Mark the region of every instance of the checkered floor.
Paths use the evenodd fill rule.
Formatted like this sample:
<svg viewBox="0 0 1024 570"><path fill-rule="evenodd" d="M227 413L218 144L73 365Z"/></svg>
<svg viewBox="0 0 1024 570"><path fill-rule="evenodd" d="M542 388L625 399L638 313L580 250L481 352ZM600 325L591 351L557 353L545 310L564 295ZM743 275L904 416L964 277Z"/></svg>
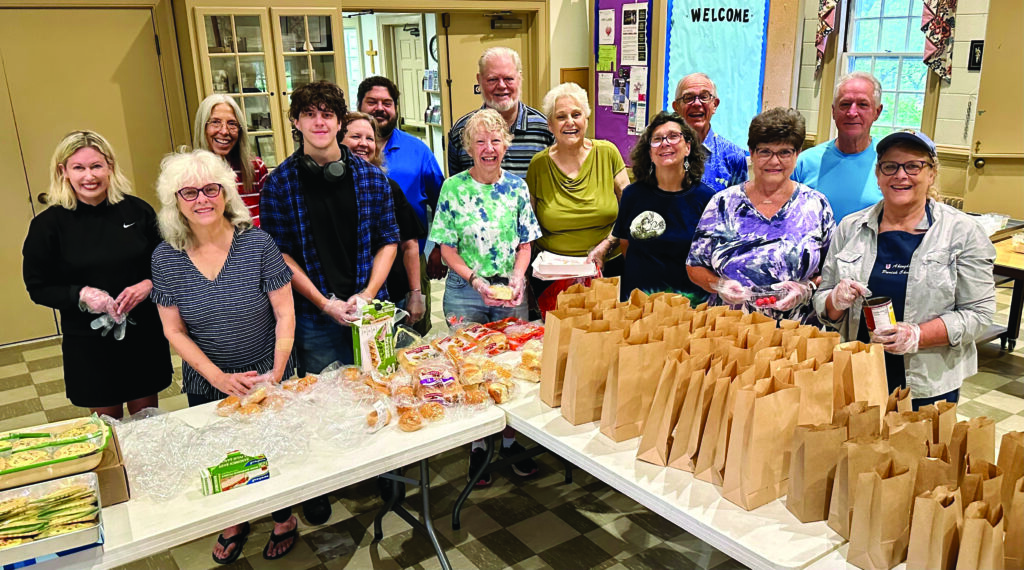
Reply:
<svg viewBox="0 0 1024 570"><path fill-rule="evenodd" d="M510 472L496 474L492 487L473 491L462 513L462 531L451 531L451 508L466 479L468 457L465 449L457 449L430 460L432 509L443 546L454 568L615 568L741 568L743 566L577 468L572 484L564 484L561 463L548 455L539 455L540 476L524 482ZM375 481L367 481L332 493L333 515L325 525L311 527L300 517L301 538L287 558L271 563L260 556L273 524L269 517L253 522L253 531L240 559L229 568L289 568L294 570L340 568L436 568L440 566L428 542L394 514L385 517L383 541L372 545L372 521L380 504ZM59 338L0 349L0 431L84 415L87 410L73 406L64 396ZM1024 339L1012 353L1001 353L997 342L980 347L979 373L963 384L959 409L964 416L987 416L996 420L997 438L1007 431L1024 430ZM215 536L206 537L123 567L130 569L193 569L218 567L210 558ZM175 410L188 405L180 391L180 359L175 356L175 382L160 397L160 408ZM1009 287L997 288L997 323L1006 324L1010 295ZM432 294L432 322L443 327L442 290ZM410 489L406 505L416 515L417 491ZM415 476L416 467L406 475Z"/></svg>

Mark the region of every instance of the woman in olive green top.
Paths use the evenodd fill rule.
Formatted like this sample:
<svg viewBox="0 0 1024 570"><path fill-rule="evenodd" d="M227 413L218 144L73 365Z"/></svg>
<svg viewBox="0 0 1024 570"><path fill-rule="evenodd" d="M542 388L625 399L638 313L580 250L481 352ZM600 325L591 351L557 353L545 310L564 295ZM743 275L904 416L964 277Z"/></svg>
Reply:
<svg viewBox="0 0 1024 570"><path fill-rule="evenodd" d="M585 138L590 110L587 93L575 83L564 83L550 90L543 100L542 107L556 143L535 155L530 164L526 178L535 212L542 230L542 237L535 242L536 249L561 255L585 257L591 249L610 234L618 213L618 200L629 181L623 160L617 148L610 142ZM603 272L605 276L620 275L622 270L622 256L615 250L605 262ZM537 296L552 283L531 279L534 292Z"/></svg>

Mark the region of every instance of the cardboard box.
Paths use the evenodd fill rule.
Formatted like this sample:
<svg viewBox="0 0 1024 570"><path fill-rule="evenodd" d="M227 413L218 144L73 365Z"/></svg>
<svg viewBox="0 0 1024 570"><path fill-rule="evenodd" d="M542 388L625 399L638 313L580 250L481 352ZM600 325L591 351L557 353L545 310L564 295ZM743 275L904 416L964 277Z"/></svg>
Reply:
<svg viewBox="0 0 1024 570"><path fill-rule="evenodd" d="M130 499L130 491L126 471L123 462L123 458L115 431L112 427L110 441L103 453L100 463L92 470L98 478L100 501L100 507L106 507L125 502Z"/></svg>

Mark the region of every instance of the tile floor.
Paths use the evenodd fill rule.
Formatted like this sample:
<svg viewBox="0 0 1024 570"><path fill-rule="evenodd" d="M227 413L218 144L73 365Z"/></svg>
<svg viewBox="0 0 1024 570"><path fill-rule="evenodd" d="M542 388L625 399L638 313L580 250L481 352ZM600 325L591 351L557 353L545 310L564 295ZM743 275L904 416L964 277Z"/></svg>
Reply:
<svg viewBox="0 0 1024 570"><path fill-rule="evenodd" d="M462 512L462 531L451 531L451 508L464 483L468 459L465 450L453 450L430 461L432 510L443 544L454 569L493 568L606 568L610 569L671 568L742 568L740 564L577 468L573 483L564 485L560 462L548 455L539 456L540 476L524 482L510 473L496 473L492 487L474 491ZM310 526L300 521L301 539L287 557L272 563L260 556L272 526L269 517L254 522L253 531L241 557L230 569L439 568L438 562L428 542L394 514L385 518L383 541L372 545L372 521L381 503L372 479L332 493L333 515L325 525ZM60 339L49 339L0 349L0 431L80 416L88 411L74 406L64 396ZM1000 353L997 342L980 347L979 373L963 385L959 409L964 416L987 416L996 420L997 439L1006 431L1024 430L1024 339L1012 353ZM209 556L215 537L211 535L128 565L125 569L187 570L218 567ZM188 405L180 391L180 359L175 357L175 382L161 396L160 407L172 411ZM1003 286L997 290L997 323L1006 324L1011 290ZM433 292L432 321L442 327L441 292ZM416 490L410 490L406 506L416 515Z"/></svg>

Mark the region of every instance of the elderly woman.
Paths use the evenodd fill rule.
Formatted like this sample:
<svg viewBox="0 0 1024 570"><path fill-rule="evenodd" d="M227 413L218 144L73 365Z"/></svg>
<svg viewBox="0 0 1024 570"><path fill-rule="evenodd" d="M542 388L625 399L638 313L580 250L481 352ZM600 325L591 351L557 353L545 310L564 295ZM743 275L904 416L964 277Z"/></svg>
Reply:
<svg viewBox="0 0 1024 570"><path fill-rule="evenodd" d="M828 248L834 229L832 209L822 194L790 179L805 135L804 118L794 109L774 108L757 115L752 121L748 133L748 145L752 159L753 180L726 189L714 196L701 217L687 261L687 271L694 282L708 292L717 293L717 302L732 305L747 305L777 319L790 319L817 325L810 297L818 281L821 261ZM753 287L763 294L755 298Z"/></svg>
<svg viewBox="0 0 1024 570"><path fill-rule="evenodd" d="M231 395L242 396L258 381L278 382L292 374L291 350L294 337L295 320L290 281L292 276L271 236L252 226L250 217L236 189L232 170L224 161L208 151L198 150L189 153L171 154L163 159L156 189L162 206L158 218L164 240L152 255L153 288L151 298L157 303L165 335L182 359L182 384L190 406L205 404ZM277 559L287 553L295 543L297 522L288 509L273 513L275 527L263 554L266 559ZM228 565L239 556L250 529L248 522L227 529L219 538L212 554L215 562Z"/></svg>
<svg viewBox="0 0 1024 570"><path fill-rule="evenodd" d="M420 267L419 240L426 238L426 232L414 210L399 185L393 180L389 178L396 220L400 234L399 251L399 262L392 264L386 283L389 296L401 308L409 313L407 324L419 323L425 312L425 299L420 288ZM382 169L381 146L376 143L380 140L377 123L370 115L358 112L352 112L345 115L341 144L348 148L353 154ZM427 329L417 326L417 331L424 335Z"/></svg>
<svg viewBox="0 0 1024 570"><path fill-rule="evenodd" d="M193 148L211 151L227 161L235 173L237 190L248 210L255 226L259 227L259 209L260 195L268 170L261 158L252 155L249 144L247 123L239 106L231 96L223 94L213 94L204 99L200 104L195 117Z"/></svg>
<svg viewBox="0 0 1024 570"><path fill-rule="evenodd" d="M536 154L531 161L526 177L532 201L543 235L535 244L537 249L561 255L583 257L596 245L609 235L618 213L618 203L624 189L629 183L623 160L617 148L608 141L585 138L590 111L587 93L575 83L564 83L550 90L543 99L542 108L555 139L554 145ZM622 259L617 249L607 257L603 270L606 276L622 275ZM550 283L534 279L530 284L538 297Z"/></svg>
<svg viewBox="0 0 1024 570"><path fill-rule="evenodd" d="M884 347L889 388L910 387L914 408L941 400L956 402L963 379L977 372L976 338L990 325L995 309L994 286L992 272L996 251L983 230L970 216L935 200L938 163L935 144L923 133L910 131L890 134L877 143L876 176L884 199L873 206L850 215L842 221L823 265L821 288L814 294L814 305L822 319L838 328L844 340L878 341ZM869 295L890 297L897 324L869 331L861 317L864 301Z"/></svg>
<svg viewBox="0 0 1024 570"><path fill-rule="evenodd" d="M162 334L156 308L147 298L152 287L149 258L160 242L155 213L146 202L129 194L132 190L109 144L101 135L90 131L75 131L63 137L52 157L47 202L51 206L32 220L23 248L23 274L28 293L34 302L59 311L63 336L62 348L66 396L77 406L88 407L95 413L121 419L125 402L130 414L158 404L158 392L170 386L172 370L168 345ZM131 323L120 340L90 326L99 314L124 324L130 312Z"/></svg>
<svg viewBox="0 0 1024 570"><path fill-rule="evenodd" d="M707 295L692 283L685 270L685 263L698 219L714 193L702 180L704 155L695 131L676 113L661 112L652 120L631 151L632 168L636 182L625 189L612 233L591 252L590 258L600 264L620 243L625 256L624 270L620 284L620 294L624 300L635 288L647 292L672 291L685 295L695 303L703 300Z"/></svg>
<svg viewBox="0 0 1024 570"><path fill-rule="evenodd" d="M446 180L442 188L429 239L440 245L443 258L449 268L444 297L444 313L468 321L486 323L512 316L527 318L524 290L524 278L530 259L530 242L542 236L530 203L527 186L521 178L503 170L501 164L512 138L501 116L492 109L483 109L472 115L462 133L462 141L473 162L473 167ZM503 292L499 286L511 289L511 293Z"/></svg>

